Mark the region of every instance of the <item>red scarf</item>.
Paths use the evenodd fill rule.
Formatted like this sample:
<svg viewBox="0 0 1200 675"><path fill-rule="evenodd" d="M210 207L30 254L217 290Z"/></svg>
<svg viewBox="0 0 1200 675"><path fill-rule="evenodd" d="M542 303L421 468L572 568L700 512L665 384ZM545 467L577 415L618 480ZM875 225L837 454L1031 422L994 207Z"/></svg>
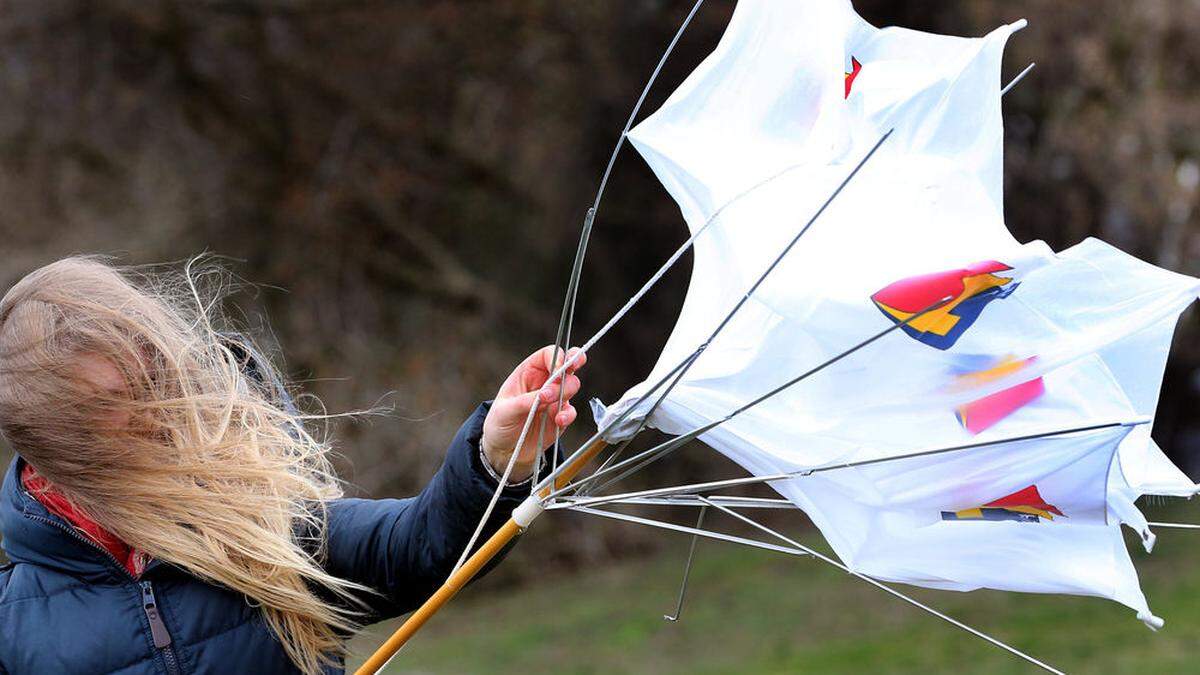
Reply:
<svg viewBox="0 0 1200 675"><path fill-rule="evenodd" d="M53 514L67 521L89 540L110 553L135 578L141 575L149 559L144 553L131 547L80 511L57 490L29 464L25 462L21 475L21 481L25 490L35 498Z"/></svg>

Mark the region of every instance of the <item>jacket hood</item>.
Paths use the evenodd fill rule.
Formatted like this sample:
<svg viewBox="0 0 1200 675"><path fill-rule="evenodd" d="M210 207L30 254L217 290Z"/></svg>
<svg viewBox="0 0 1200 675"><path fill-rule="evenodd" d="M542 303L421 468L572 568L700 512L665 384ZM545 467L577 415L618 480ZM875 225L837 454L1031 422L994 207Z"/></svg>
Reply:
<svg viewBox="0 0 1200 675"><path fill-rule="evenodd" d="M27 563L58 570L77 576L92 577L125 576L117 562L95 545L89 542L67 522L53 514L27 492L21 485L20 474L26 462L18 455L11 462L0 489L0 532L3 536L2 546L10 561L17 563Z"/></svg>

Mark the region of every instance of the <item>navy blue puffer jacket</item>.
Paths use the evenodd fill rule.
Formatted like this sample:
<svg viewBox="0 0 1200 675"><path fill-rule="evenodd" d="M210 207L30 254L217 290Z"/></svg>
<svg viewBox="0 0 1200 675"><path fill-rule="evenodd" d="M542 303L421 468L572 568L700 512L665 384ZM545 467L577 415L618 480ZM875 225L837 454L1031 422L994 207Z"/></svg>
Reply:
<svg viewBox="0 0 1200 675"><path fill-rule="evenodd" d="M194 673L293 673L297 672L255 608L241 594L206 583L167 563L153 561L140 578L134 579L115 559L51 513L20 486L21 458L11 464L0 492L0 530L10 565L0 568L0 674L53 673L189 674ZM419 496L408 499L342 499L329 504L327 571L381 591L383 597L372 599L370 622L396 616L416 607L445 580L497 486L481 465L478 444L487 407L485 403L466 421L452 442L443 465ZM495 531L529 490L508 489L498 506L486 532Z"/></svg>

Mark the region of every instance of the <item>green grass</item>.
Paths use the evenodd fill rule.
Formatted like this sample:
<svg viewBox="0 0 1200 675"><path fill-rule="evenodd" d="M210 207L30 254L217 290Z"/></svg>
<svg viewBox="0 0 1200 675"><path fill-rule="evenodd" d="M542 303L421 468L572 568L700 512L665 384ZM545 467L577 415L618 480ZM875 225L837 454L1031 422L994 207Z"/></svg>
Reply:
<svg viewBox="0 0 1200 675"><path fill-rule="evenodd" d="M391 665L387 673L831 673L1025 673L1033 670L1018 659L818 561L701 541L682 621L672 624L661 617L673 608L687 541L671 534L671 545L660 555L505 591L469 589L430 623ZM1152 556L1131 545L1152 610L1168 621L1162 632L1151 632L1125 607L1101 599L991 592L953 593L900 587L931 605L1071 673L1200 673L1195 657L1200 648L1200 532L1159 530L1159 542ZM354 641L354 667L397 625L391 621L374 627ZM1163 519L1198 519L1194 505L1178 505L1155 514ZM822 545L814 532L801 538L807 543Z"/></svg>

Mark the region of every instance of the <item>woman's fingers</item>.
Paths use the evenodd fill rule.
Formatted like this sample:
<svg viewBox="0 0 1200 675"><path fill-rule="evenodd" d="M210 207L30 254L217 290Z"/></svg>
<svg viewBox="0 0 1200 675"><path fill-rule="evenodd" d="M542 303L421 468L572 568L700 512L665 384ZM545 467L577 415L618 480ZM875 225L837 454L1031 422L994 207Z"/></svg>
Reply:
<svg viewBox="0 0 1200 675"><path fill-rule="evenodd" d="M561 428L565 428L572 424L576 418L577 414L576 410L571 404L566 404L561 411L559 411L555 418L556 425Z"/></svg>
<svg viewBox="0 0 1200 675"><path fill-rule="evenodd" d="M553 383L549 378L557 369L550 366L557 361L553 360L554 346L549 346L538 351L519 367L518 372L523 391L542 387L548 384L560 382L562 376L555 377ZM586 356L577 349L572 349L568 354L567 359L572 358L575 354L579 354L578 360L571 363L566 372L568 376L574 373L582 366ZM561 366L565 361L560 351L557 363Z"/></svg>
<svg viewBox="0 0 1200 675"><path fill-rule="evenodd" d="M587 358L587 354L582 352L579 348L572 348L567 353L565 361L570 361L571 363L567 370L572 373L579 370L586 364Z"/></svg>
<svg viewBox="0 0 1200 675"><path fill-rule="evenodd" d="M581 387L581 381L576 375L568 375L566 381L565 389L557 383L547 384L542 387L539 393L540 400L544 403L556 402L561 395L564 400L568 400L576 394L577 394Z"/></svg>
<svg viewBox="0 0 1200 675"><path fill-rule="evenodd" d="M550 345L538 350L525 359L512 373L498 392L484 429L495 443L514 444L530 412L534 406L559 428L566 428L576 419L577 413L569 400L581 390L581 381L575 372L585 364L587 355L574 347L565 354ZM549 376L565 362L575 359L566 369L565 374L550 381Z"/></svg>
<svg viewBox="0 0 1200 675"><path fill-rule="evenodd" d="M500 425L505 428L515 427L519 429L532 406L539 401L540 391L536 390L522 394L497 398L493 404L492 411Z"/></svg>
<svg viewBox="0 0 1200 675"><path fill-rule="evenodd" d="M551 345L535 351L515 368L500 388L484 423L483 436L483 449L493 467L502 470L509 465L513 451L532 409L537 408L537 417L515 459L520 465L513 475L519 477L524 470L526 476L532 469L525 464L532 464L537 455L542 421L552 421L557 429L565 429L577 419L577 412L569 400L581 390L580 378L575 373L586 364L586 355L576 347L564 354ZM564 374L550 381L550 376L566 361L572 362L564 370Z"/></svg>
<svg viewBox="0 0 1200 675"><path fill-rule="evenodd" d="M579 348L570 348L565 355L555 345L549 345L540 349L529 357L522 365L531 367L542 373L547 378L564 363L570 361L571 365L567 367L567 372L574 372L580 369L586 363L587 355L581 352Z"/></svg>
<svg viewBox="0 0 1200 675"><path fill-rule="evenodd" d="M549 365L553 363L553 356L554 346L550 345L537 350L525 358L513 371L505 381L501 388L501 393L505 395L514 395L536 389L542 386L548 378L551 372Z"/></svg>
<svg viewBox="0 0 1200 675"><path fill-rule="evenodd" d="M498 398L493 405L498 416L507 425L522 424L530 409L535 404L550 411L555 411L560 414L569 408L570 399L581 390L581 381L577 376L569 375L567 380L565 389L557 384L548 384L539 389L522 394ZM558 406L560 394L562 395L562 407Z"/></svg>

